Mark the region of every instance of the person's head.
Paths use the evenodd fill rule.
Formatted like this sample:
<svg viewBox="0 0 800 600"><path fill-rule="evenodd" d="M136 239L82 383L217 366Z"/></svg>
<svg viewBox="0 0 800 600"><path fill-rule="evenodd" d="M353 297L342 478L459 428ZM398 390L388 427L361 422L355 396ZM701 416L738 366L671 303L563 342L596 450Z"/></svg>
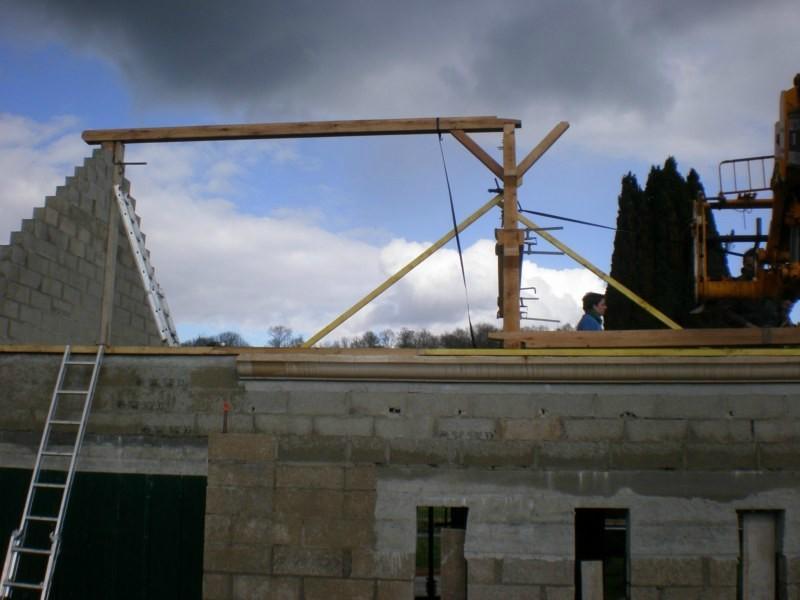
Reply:
<svg viewBox="0 0 800 600"><path fill-rule="evenodd" d="M587 292L582 299L582 304L584 312L595 312L602 316L606 311L605 295L593 292Z"/></svg>
<svg viewBox="0 0 800 600"><path fill-rule="evenodd" d="M756 260L756 248L751 248L744 253L742 257L741 276L748 278L752 278L755 276Z"/></svg>

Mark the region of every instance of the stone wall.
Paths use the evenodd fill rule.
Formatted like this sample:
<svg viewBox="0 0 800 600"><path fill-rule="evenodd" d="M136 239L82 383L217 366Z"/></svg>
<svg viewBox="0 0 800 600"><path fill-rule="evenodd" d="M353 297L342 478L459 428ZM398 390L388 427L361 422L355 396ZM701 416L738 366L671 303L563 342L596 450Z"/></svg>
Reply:
<svg viewBox="0 0 800 600"><path fill-rule="evenodd" d="M629 585L633 599L736 598L740 516L752 510L777 515L780 592L790 598L800 593L800 380L746 384L698 382L536 383L268 380L238 378L235 355L195 356L166 351L164 356L110 354L101 376L82 469L202 473L208 480L204 598L410 599L414 591L417 506L467 507L465 546L469 600L496 598L573 599L575 578L575 509L628 510ZM6 353L0 353L0 467L30 464L58 362L57 355ZM223 402L232 406L225 420Z"/></svg>
<svg viewBox="0 0 800 600"><path fill-rule="evenodd" d="M54 194L46 198L45 205L34 209L32 218L23 220L20 231L12 232L9 245L0 246L0 343L31 343L92 344L97 342L100 329L99 317L102 294L111 189L112 159L110 151L96 150ZM117 258L114 307L112 313L111 342L115 344L142 345L161 345L161 340L126 236L121 230Z"/></svg>

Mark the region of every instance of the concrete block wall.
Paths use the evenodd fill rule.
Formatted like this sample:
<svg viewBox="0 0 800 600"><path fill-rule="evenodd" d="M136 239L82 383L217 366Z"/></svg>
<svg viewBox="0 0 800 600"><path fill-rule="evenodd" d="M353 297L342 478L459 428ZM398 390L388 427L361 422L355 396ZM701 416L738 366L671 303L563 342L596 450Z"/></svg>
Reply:
<svg viewBox="0 0 800 600"><path fill-rule="evenodd" d="M45 199L45 205L34 209L32 218L23 220L20 230L11 233L9 245L0 246L0 343L94 344L98 339L111 188L112 160L110 152L98 149L50 196ZM126 236L122 232L119 241L111 340L115 345L162 345Z"/></svg>
<svg viewBox="0 0 800 600"><path fill-rule="evenodd" d="M410 598L413 590L417 506L465 507L469 510L465 538L469 598L569 598L574 597L575 509L627 509L632 598L731 598L736 596L740 511L769 511L780 515L781 586L789 599L800 593L800 382L587 384L246 380L237 378L234 356L136 356L111 354L101 376L82 469L183 469L208 476L204 594L209 598ZM0 353L0 464L13 467L35 456L35 435L41 423L57 368L57 355ZM223 401L232 405L223 434Z"/></svg>

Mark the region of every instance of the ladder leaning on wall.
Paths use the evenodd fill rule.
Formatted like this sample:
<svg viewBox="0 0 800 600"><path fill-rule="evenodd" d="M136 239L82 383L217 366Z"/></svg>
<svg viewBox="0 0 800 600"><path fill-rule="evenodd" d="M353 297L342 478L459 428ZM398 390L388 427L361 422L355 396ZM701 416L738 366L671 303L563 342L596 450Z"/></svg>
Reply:
<svg viewBox="0 0 800 600"><path fill-rule="evenodd" d="M118 185L114 185L113 189L122 221L148 300L162 340L169 346L178 346L178 337L165 296L155 277L155 271L149 261L148 254L144 245L144 237L139 227L130 196Z"/></svg>
<svg viewBox="0 0 800 600"><path fill-rule="evenodd" d="M11 535L0 581L0 598L35 598L47 600L59 552L64 521L77 464L104 353L104 346L100 345L94 358L86 357L74 358L68 345L65 349L44 427L19 527Z"/></svg>

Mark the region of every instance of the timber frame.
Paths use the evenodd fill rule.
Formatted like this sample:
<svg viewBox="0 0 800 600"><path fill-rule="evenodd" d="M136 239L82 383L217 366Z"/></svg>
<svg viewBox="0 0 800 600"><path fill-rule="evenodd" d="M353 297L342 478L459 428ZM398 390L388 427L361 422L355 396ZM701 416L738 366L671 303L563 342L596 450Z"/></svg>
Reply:
<svg viewBox="0 0 800 600"><path fill-rule="evenodd" d="M114 152L115 180L124 177L124 144L144 143L257 139L305 138L322 137L427 134L449 133L480 161L493 174L503 180L502 206L503 214L502 228L495 230L502 271L499 306L503 321L503 332L507 334L520 332L520 250L525 232L519 228L519 214L517 208L517 190L525 174L569 126L566 122L558 123L545 138L518 163L516 151L515 130L521 126L521 121L490 116L466 117L360 120L193 126L150 128L94 130L83 131L82 139L89 144L101 144ZM105 272L104 296L101 311L100 343L110 343L111 308L113 301L114 257L109 256ZM502 165L489 155L469 134L485 132L502 133ZM109 219L108 245L116 244L117 221ZM515 339L508 339L503 344L512 348L521 346ZM315 342L323 336L319 334L311 338Z"/></svg>
<svg viewBox="0 0 800 600"><path fill-rule="evenodd" d="M554 336L520 330L520 293L521 257L525 228L532 230L650 313L671 329L678 330L680 326L636 294L609 276L518 212L517 191L526 173L570 126L567 122L559 122L521 161L517 161L515 130L521 127L521 121L493 116L443 117L219 125L97 130L84 131L82 137L87 144L100 144L114 154L113 182L120 183L124 177L124 144L205 141L393 135L450 134L495 176L502 179L503 187L499 193L457 226L460 232L496 205L502 208L502 227L494 230L497 242L499 290L498 313L503 319L503 331L492 336L501 340L506 349L533 348L554 341ZM107 254L100 319L99 344L109 345L111 341L110 324L114 293L116 239L118 234L118 218L112 201L107 238ZM311 347L454 237L456 232L452 230L306 342L305 347ZM651 332L613 332L614 340L602 341L610 332L572 340L578 347L645 347ZM502 165L490 156L469 134L485 132L502 134ZM653 345L681 345L677 336L669 336ZM566 339L552 347L568 343Z"/></svg>

